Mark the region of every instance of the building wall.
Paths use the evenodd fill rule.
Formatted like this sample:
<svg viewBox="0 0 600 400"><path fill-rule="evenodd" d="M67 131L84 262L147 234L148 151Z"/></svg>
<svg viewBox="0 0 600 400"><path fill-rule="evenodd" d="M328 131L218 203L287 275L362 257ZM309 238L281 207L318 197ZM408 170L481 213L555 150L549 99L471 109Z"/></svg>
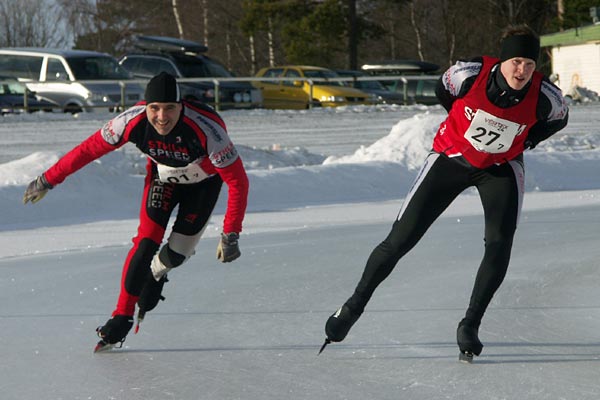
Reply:
<svg viewBox="0 0 600 400"><path fill-rule="evenodd" d="M558 75L559 81L555 82L561 89L564 95L568 95L575 85L600 93L600 43L587 43L578 45L564 46L556 46L552 48L552 69L553 73Z"/></svg>

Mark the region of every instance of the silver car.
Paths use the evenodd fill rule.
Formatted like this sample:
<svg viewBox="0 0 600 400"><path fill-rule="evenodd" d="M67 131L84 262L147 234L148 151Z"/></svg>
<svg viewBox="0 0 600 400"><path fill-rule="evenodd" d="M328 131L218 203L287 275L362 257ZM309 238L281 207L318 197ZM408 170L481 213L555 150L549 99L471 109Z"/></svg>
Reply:
<svg viewBox="0 0 600 400"><path fill-rule="evenodd" d="M0 48L0 74L15 77L26 85L28 89L42 96L59 104L63 111L75 113L82 111L92 112L99 110L114 112L132 105L143 99L144 89L139 83L133 82L131 75L119 65L116 59L108 54L92 51L37 48L27 48Z"/></svg>

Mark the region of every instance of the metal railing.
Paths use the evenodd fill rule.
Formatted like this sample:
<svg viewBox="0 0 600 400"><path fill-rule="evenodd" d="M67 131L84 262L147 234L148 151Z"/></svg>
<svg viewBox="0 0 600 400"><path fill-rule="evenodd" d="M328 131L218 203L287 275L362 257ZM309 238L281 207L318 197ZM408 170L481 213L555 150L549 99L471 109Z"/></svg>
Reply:
<svg viewBox="0 0 600 400"><path fill-rule="evenodd" d="M303 82L307 82L309 86L309 97L308 108L310 109L319 103L314 101L313 90L315 85L323 83L338 82L377 81L383 82L388 81L400 81L403 85L403 104L411 104L411 99L408 90L408 82L415 80L437 80L440 76L424 75L396 75L392 76L369 76L347 77L323 78L285 77L230 77L208 78L177 78L178 83L193 83L210 82L214 87L214 103L207 103L219 111L225 106L230 106L233 104L221 102L220 89L222 82L271 82L278 83L284 81L294 82L298 81ZM149 79L133 79L131 80L95 80L67 81L61 83L101 84L114 83L118 84L120 88L120 100L111 104L104 104L96 106L104 108L110 107L115 109L110 111L117 111L126 109L130 105L127 100L128 93L126 87L132 84L138 84L143 88L147 83ZM12 107L16 109L23 109L26 113L30 109L28 96L32 93L25 84L48 84L53 82L27 81L19 82L25 89L23 96L23 105ZM243 102L235 105L251 106L251 103ZM15 83L15 81L0 80L0 85L7 82ZM253 85L253 89L260 90L260 89ZM56 108L63 108L57 105Z"/></svg>

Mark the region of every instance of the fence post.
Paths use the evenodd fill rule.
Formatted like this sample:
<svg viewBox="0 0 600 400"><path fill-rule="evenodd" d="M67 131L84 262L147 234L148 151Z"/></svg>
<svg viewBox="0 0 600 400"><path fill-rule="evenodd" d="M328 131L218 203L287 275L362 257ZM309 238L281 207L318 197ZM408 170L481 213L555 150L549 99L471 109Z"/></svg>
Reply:
<svg viewBox="0 0 600 400"><path fill-rule="evenodd" d="M123 81L119 81L120 90L121 98L121 111L125 111L126 108L125 97L126 99L125 84Z"/></svg>
<svg viewBox="0 0 600 400"><path fill-rule="evenodd" d="M24 103L23 101L24 108L24 112L27 113L29 112L28 100L28 96L29 92L28 88L24 85Z"/></svg>
<svg viewBox="0 0 600 400"><path fill-rule="evenodd" d="M215 109L216 111L220 111L220 101L219 96L220 98L219 91L219 80L215 79L213 79L213 82L215 86L214 92L215 98Z"/></svg>
<svg viewBox="0 0 600 400"><path fill-rule="evenodd" d="M408 105L408 81L405 77L401 77L400 79L403 83L403 95L404 105Z"/></svg>
<svg viewBox="0 0 600 400"><path fill-rule="evenodd" d="M309 100L308 105L309 103L309 109L312 109L313 107L313 88L314 84L312 80L308 79L310 80L307 81L309 85Z"/></svg>

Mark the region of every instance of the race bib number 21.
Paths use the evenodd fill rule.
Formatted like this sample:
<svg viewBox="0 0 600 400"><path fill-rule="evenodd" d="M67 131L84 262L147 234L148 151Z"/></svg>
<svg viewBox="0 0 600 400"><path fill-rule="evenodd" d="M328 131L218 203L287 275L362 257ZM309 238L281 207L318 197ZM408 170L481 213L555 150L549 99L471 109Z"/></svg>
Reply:
<svg viewBox="0 0 600 400"><path fill-rule="evenodd" d="M509 150L516 136L520 135L524 130L526 126L504 119L497 117L480 109L475 114L467 131L464 136L476 150L487 153L503 153Z"/></svg>

